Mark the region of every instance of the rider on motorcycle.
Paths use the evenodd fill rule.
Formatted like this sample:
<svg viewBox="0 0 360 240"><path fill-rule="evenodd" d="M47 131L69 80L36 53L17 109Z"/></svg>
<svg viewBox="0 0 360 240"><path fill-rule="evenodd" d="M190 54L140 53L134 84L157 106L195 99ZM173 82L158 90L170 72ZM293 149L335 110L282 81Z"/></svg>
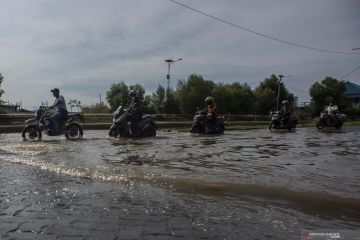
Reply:
<svg viewBox="0 0 360 240"><path fill-rule="evenodd" d="M202 110L197 113L199 113L206 116L206 121L215 124L217 123L218 111L215 101L215 99L211 96L209 96L205 98L205 101L206 107ZM201 118L200 117L197 121L196 119L192 126L190 132L195 132L195 130L198 126L199 128Z"/></svg>
<svg viewBox="0 0 360 240"><path fill-rule="evenodd" d="M131 132L135 135L137 131L137 127L138 123L142 120L142 118L144 111L144 106L143 102L138 93L136 90L131 90L129 93L129 95L132 99L130 104L128 108L128 110L130 118L129 118L131 125Z"/></svg>
<svg viewBox="0 0 360 240"><path fill-rule="evenodd" d="M63 96L59 94L61 93L60 92L58 88L54 88L54 89L50 91L52 92L54 97L55 97L55 101L53 105L49 108L53 108L54 109L54 113L52 114L50 118L51 126L52 126L54 131L57 132L61 131L60 130L61 122L65 121L68 116L68 113L65 100Z"/></svg>
<svg viewBox="0 0 360 240"><path fill-rule="evenodd" d="M215 100L212 96L209 96L205 98L205 104L207 105L203 111L207 116L207 120L212 122L216 122L218 115L218 110L216 105Z"/></svg>
<svg viewBox="0 0 360 240"><path fill-rule="evenodd" d="M338 107L337 105L333 105L331 101L328 106L325 108L325 112L327 112L327 117L330 122L334 119L338 120L338 114L337 116L338 111Z"/></svg>
<svg viewBox="0 0 360 240"><path fill-rule="evenodd" d="M282 101L282 106L280 110L279 111L280 116L282 117L283 124L289 128L291 128L292 123L291 122L291 115L289 107L289 101L286 99Z"/></svg>

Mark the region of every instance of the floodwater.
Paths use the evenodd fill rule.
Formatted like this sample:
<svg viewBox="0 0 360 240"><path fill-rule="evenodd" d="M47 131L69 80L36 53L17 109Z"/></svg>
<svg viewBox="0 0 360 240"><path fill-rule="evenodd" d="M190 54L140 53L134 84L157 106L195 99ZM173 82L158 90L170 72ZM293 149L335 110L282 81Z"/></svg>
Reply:
<svg viewBox="0 0 360 240"><path fill-rule="evenodd" d="M22 142L20 134L0 134L0 172L1 176L0 207L0 238L28 239L34 237L77 239L225 239L300 239L302 229L326 229L355 230L360 228L360 127L349 127L339 131L318 131L313 128L297 129L295 133L281 132L270 132L266 129L242 131L227 131L224 135L210 136L195 136L187 133L174 131L159 131L157 137L145 139L108 139L106 131L86 131L83 140L69 141L62 138L45 137L42 142Z"/></svg>

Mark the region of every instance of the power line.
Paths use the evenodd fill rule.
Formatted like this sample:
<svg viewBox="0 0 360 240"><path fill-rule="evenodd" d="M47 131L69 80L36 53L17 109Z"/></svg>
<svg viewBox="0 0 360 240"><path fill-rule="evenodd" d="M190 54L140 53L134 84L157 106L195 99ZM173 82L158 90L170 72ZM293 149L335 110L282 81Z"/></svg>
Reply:
<svg viewBox="0 0 360 240"><path fill-rule="evenodd" d="M266 38L279 42L289 45L316 51L331 53L340 54L352 54L352 55L356 54L360 54L360 53L354 52L349 52L339 51L324 49L317 48L306 46L301 44L288 41L273 37L269 35L258 32L245 27L243 27L234 23L228 21L214 16L200 10L194 8L182 3L178 2L174 0L168 0L171 2L188 9L200 14L208 17L221 22L225 24L229 25L238 29L244 30L263 37Z"/></svg>
<svg viewBox="0 0 360 240"><path fill-rule="evenodd" d="M343 80L350 76L351 74L359 70L360 70L360 66L357 67L353 70L341 78L341 80Z"/></svg>

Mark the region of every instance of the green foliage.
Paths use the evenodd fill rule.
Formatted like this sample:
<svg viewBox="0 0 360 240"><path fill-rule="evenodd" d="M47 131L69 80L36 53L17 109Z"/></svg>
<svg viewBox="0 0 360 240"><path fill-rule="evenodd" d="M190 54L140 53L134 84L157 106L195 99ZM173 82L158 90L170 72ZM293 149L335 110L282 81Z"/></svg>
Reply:
<svg viewBox="0 0 360 240"><path fill-rule="evenodd" d="M164 87L160 85L159 85L155 92L152 94L150 104L155 110L158 113L164 113L165 105L166 92Z"/></svg>
<svg viewBox="0 0 360 240"><path fill-rule="evenodd" d="M150 95L146 95L144 98L145 113L151 114L155 114L157 111L155 107L152 103L152 96Z"/></svg>
<svg viewBox="0 0 360 240"><path fill-rule="evenodd" d="M212 91L212 95L215 99L218 106L221 112L225 113L240 114L246 114L253 113L254 102L255 98L254 94L250 87L246 84L235 83L229 84L224 84L226 85L220 83L215 86Z"/></svg>
<svg viewBox="0 0 360 240"><path fill-rule="evenodd" d="M259 86L256 87L254 92L255 94L256 99L256 103L255 110L256 108L256 113L261 114L266 114L277 106L278 92L279 84L279 80L274 74L267 78L261 82ZM285 87L284 83L282 82L280 83L280 87L279 108L282 100L287 99L289 100L290 104L290 106L292 106L294 101L294 96Z"/></svg>
<svg viewBox="0 0 360 240"><path fill-rule="evenodd" d="M94 114L99 113L110 113L110 108L103 103L103 102L88 106L82 108L82 113Z"/></svg>
<svg viewBox="0 0 360 240"><path fill-rule="evenodd" d="M266 114L276 106L279 80L275 75L273 75L261 82L254 92L247 83L216 84L212 81L204 79L201 75L191 74L187 80L179 80L175 91L172 89L165 89L163 86L159 85L155 92L144 97L144 103L147 113L159 113L174 114L178 113L193 114L198 109L202 109L205 105L204 101L207 96L213 96L221 113L238 114ZM145 92L144 88L139 84L128 86L123 82L112 85L107 94L106 98L112 110L114 110L121 105L127 107L131 100L129 94L129 89L136 89L143 98ZM280 83L280 101L286 98L292 103L295 97L285 88L284 83Z"/></svg>
<svg viewBox="0 0 360 240"><path fill-rule="evenodd" d="M180 111L183 113L192 113L196 112L197 108L204 106L204 100L207 96L211 95L211 93L215 85L212 81L206 80L200 75L193 74L188 77L188 80L180 80L177 85L176 99L179 105Z"/></svg>
<svg viewBox="0 0 360 240"><path fill-rule="evenodd" d="M112 111L114 111L120 106L128 106L131 100L130 101L129 92L129 88L123 81L121 82L116 84L112 84L110 89L106 94L106 99Z"/></svg>
<svg viewBox="0 0 360 240"><path fill-rule="evenodd" d="M176 94L174 90L170 88L169 87L166 91L166 96L164 106L164 113L171 114L175 114L180 112L178 103L176 99Z"/></svg>
<svg viewBox="0 0 360 240"><path fill-rule="evenodd" d="M73 108L77 108L80 112L82 108L82 106L81 101L74 99L70 99L68 103L68 106L69 104L71 110L69 111L73 112Z"/></svg>
<svg viewBox="0 0 360 240"><path fill-rule="evenodd" d="M139 84L132 85L128 86L122 81L122 82L114 84L112 84L110 89L106 94L106 99L112 111L114 111L120 106L128 107L131 101L131 97L129 95L129 91L131 90L135 90L139 93L139 97L143 99L145 94L145 90L144 87Z"/></svg>
<svg viewBox="0 0 360 240"><path fill-rule="evenodd" d="M345 81L340 81L334 78L330 77L326 77L325 79L320 82L316 82L310 87L309 92L312 99L312 103L311 107L314 113L318 113L323 110L325 106L329 104L330 102L337 106L341 109L348 107L348 103L345 98L344 94L346 90L345 85Z"/></svg>

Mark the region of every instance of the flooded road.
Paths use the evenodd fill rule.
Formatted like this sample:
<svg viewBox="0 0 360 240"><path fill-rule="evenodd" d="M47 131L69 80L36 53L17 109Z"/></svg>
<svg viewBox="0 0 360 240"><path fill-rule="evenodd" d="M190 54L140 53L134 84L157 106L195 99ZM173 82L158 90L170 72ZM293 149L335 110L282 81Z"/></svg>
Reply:
<svg viewBox="0 0 360 240"><path fill-rule="evenodd" d="M0 171L1 175L0 206L0 238L21 238L26 239L39 237L72 239L173 239L177 238L192 239L250 239L300 239L301 229L360 229L360 127L351 127L339 132L320 132L312 128L298 129L295 133L271 132L265 130L229 131L219 136L196 136L181 132L159 132L157 138L116 140L108 138L106 131L86 131L83 140L77 141L46 137L42 142L23 142L18 134L0 134Z"/></svg>

